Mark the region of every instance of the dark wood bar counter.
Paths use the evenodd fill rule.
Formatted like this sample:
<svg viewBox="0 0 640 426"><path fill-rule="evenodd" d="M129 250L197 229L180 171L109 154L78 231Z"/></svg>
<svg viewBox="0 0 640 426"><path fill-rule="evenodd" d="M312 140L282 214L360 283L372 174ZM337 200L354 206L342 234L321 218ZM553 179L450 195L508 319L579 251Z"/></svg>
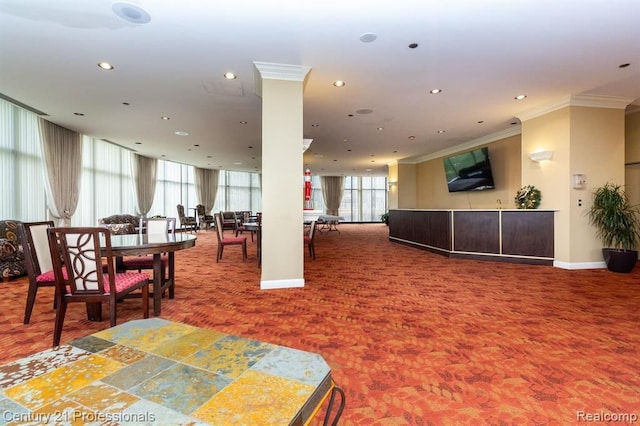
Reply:
<svg viewBox="0 0 640 426"><path fill-rule="evenodd" d="M452 257L464 257L485 260L552 265L554 258L554 210L530 210L488 209L486 210L389 210L389 222L390 240L411 245Z"/></svg>

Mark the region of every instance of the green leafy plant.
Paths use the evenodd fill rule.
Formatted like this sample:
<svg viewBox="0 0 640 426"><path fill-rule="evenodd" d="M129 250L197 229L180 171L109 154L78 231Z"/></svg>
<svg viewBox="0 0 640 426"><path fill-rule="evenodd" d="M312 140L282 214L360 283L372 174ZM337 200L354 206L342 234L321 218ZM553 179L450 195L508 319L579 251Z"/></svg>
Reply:
<svg viewBox="0 0 640 426"><path fill-rule="evenodd" d="M387 226L389 223L389 214L390 213L386 212L382 214L381 214L380 218L382 222L386 224Z"/></svg>
<svg viewBox="0 0 640 426"><path fill-rule="evenodd" d="M527 185L518 190L514 199L517 209L535 209L539 207L541 200L541 191L536 188L532 185Z"/></svg>
<svg viewBox="0 0 640 426"><path fill-rule="evenodd" d="M596 227L596 231L605 247L622 250L636 250L637 244L640 237L640 222L638 218L638 207L630 203L628 196L621 185L609 183L595 190L593 204L588 211L588 216L590 223Z"/></svg>

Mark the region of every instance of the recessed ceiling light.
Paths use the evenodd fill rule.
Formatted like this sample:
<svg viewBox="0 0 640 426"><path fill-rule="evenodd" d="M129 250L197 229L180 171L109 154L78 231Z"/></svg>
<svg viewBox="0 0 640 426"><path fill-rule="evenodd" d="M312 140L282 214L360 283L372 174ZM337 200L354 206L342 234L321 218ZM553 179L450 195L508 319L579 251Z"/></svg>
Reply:
<svg viewBox="0 0 640 426"><path fill-rule="evenodd" d="M128 102L122 102L123 105L128 106L131 104Z"/></svg>
<svg viewBox="0 0 640 426"><path fill-rule="evenodd" d="M135 142L136 145L140 145L143 143L139 142Z"/></svg>
<svg viewBox="0 0 640 426"><path fill-rule="evenodd" d="M119 17L128 22L139 24L144 24L150 22L151 18L148 12L147 12L139 6L137 5L125 2L115 2L112 6L113 12Z"/></svg>
<svg viewBox="0 0 640 426"><path fill-rule="evenodd" d="M442 92L442 90L440 89L434 89L430 90L430 93L433 94L438 94Z"/></svg>
<svg viewBox="0 0 640 426"><path fill-rule="evenodd" d="M166 116L162 116L161 119L164 120L170 120L170 117Z"/></svg>
<svg viewBox="0 0 640 426"><path fill-rule="evenodd" d="M352 150L350 149L348 149L347 152L352 152Z"/></svg>
<svg viewBox="0 0 640 426"><path fill-rule="evenodd" d="M482 124L485 122L482 120L477 121L478 124Z"/></svg>
<svg viewBox="0 0 640 426"><path fill-rule="evenodd" d="M343 142L346 142L344 143L348 142L348 139L344 139Z"/></svg>
<svg viewBox="0 0 640 426"><path fill-rule="evenodd" d="M408 45L409 48L414 49L418 47L418 43L412 43Z"/></svg>
<svg viewBox="0 0 640 426"><path fill-rule="evenodd" d="M249 149L253 149L253 146L248 146Z"/></svg>
<svg viewBox="0 0 640 426"><path fill-rule="evenodd" d="M368 108L363 108L356 110L356 113L361 114L370 114L374 111L372 109Z"/></svg>
<svg viewBox="0 0 640 426"><path fill-rule="evenodd" d="M248 122L246 121L240 121L240 124L246 125Z"/></svg>
<svg viewBox="0 0 640 426"><path fill-rule="evenodd" d="M385 128L381 127L377 127L378 132L379 131L381 131Z"/></svg>
<svg viewBox="0 0 640 426"><path fill-rule="evenodd" d="M622 63L624 64L620 64L619 67L620 68L625 68L630 66L630 63Z"/></svg>
<svg viewBox="0 0 640 426"><path fill-rule="evenodd" d="M347 84L343 81L341 80L337 80L332 84L336 87L343 87Z"/></svg>
<svg viewBox="0 0 640 426"><path fill-rule="evenodd" d="M366 169L365 170L365 171L370 172L373 170L368 168Z"/></svg>
<svg viewBox="0 0 640 426"><path fill-rule="evenodd" d="M445 130L438 130L437 132L438 134L442 134L445 133Z"/></svg>
<svg viewBox="0 0 640 426"><path fill-rule="evenodd" d="M201 145L197 144L194 144L195 147L199 147Z"/></svg>
<svg viewBox="0 0 640 426"><path fill-rule="evenodd" d="M522 100L526 98L527 96L523 94L515 96L515 99L518 100Z"/></svg>
<svg viewBox="0 0 640 426"><path fill-rule="evenodd" d="M75 112L74 115L79 116L84 116L85 114L83 113Z"/></svg>
<svg viewBox="0 0 640 426"><path fill-rule="evenodd" d="M415 140L416 137L413 135L411 135L407 138L412 141Z"/></svg>
<svg viewBox="0 0 640 426"><path fill-rule="evenodd" d="M313 123L315 124L311 124L311 127L319 127L319 124Z"/></svg>
<svg viewBox="0 0 640 426"><path fill-rule="evenodd" d="M233 80L237 78L237 77L234 73L230 72L226 72L224 75L225 80L226 79Z"/></svg>
<svg viewBox="0 0 640 426"><path fill-rule="evenodd" d="M99 67L104 70L112 70L114 69L113 65L107 62L100 62L96 65Z"/></svg>
<svg viewBox="0 0 640 426"><path fill-rule="evenodd" d="M237 165L241 165L244 163L240 162L235 162L232 164Z"/></svg>
<svg viewBox="0 0 640 426"><path fill-rule="evenodd" d="M175 134L179 136L188 136L189 134L188 132L182 131L176 131Z"/></svg>
<svg viewBox="0 0 640 426"><path fill-rule="evenodd" d="M369 43L374 41L377 39L377 35L373 33L365 33L360 36L360 41L364 43Z"/></svg>

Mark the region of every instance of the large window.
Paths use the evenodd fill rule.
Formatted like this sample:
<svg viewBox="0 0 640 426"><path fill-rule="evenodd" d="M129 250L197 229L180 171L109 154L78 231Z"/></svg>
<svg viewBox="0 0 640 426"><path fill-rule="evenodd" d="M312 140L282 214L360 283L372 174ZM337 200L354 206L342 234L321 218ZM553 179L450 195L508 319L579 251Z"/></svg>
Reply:
<svg viewBox="0 0 640 426"><path fill-rule="evenodd" d="M76 211L72 218L72 224L78 226L95 226L99 218L122 213L135 214L135 198L133 190L133 182L130 169L130 151L113 144L84 136L83 141L83 167L81 179L80 197Z"/></svg>
<svg viewBox="0 0 640 426"><path fill-rule="evenodd" d="M37 115L0 99L0 189L4 200L0 204L0 218L28 221L44 220L48 218ZM135 198L130 168L130 151L108 142L83 136L83 164L80 199L72 221L72 225L89 226L96 225L99 218L120 213L135 214ZM149 215L177 216L176 204L183 204L186 209L196 208L197 200L194 178L194 167L159 159L155 198ZM339 212L349 222L377 222L387 208L386 177L362 177L350 176L345 179L345 192ZM220 171L218 191L213 211L242 210L261 211L262 205L259 173ZM320 177L313 175L312 180L312 197L314 210L325 210ZM301 207L303 204L303 177L301 176ZM192 215L193 211L187 210L187 214Z"/></svg>
<svg viewBox="0 0 640 426"><path fill-rule="evenodd" d="M188 216L195 216L194 211L188 209L195 209L197 202L194 177L194 170L193 166L186 165L169 161L159 160L156 188L153 205L147 216L161 215L159 216L177 217L177 205L182 204L185 208L185 214Z"/></svg>
<svg viewBox="0 0 640 426"><path fill-rule="evenodd" d="M339 214L344 217L346 222L379 222L381 214L385 213L387 209L387 179L384 177L373 177L349 176L345 178L345 191L341 205L339 210Z"/></svg>
<svg viewBox="0 0 640 426"><path fill-rule="evenodd" d="M255 212L261 211L262 202L261 198L260 181L260 175L256 173L229 171L220 171L219 178L219 185L213 212L226 211L243 211L247 210Z"/></svg>
<svg viewBox="0 0 640 426"><path fill-rule="evenodd" d="M36 115L1 99L0 100L0 193L2 197L0 204L0 218L30 221L42 220L45 216L47 211L39 133Z"/></svg>

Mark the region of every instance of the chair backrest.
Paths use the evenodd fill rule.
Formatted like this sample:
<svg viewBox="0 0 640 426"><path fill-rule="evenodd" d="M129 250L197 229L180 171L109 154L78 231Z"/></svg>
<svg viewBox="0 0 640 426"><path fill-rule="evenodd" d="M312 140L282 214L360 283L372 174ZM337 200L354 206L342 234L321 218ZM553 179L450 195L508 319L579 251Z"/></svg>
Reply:
<svg viewBox="0 0 640 426"><path fill-rule="evenodd" d="M196 207L197 214L199 217L203 217L206 215L205 206L202 204L198 204Z"/></svg>
<svg viewBox="0 0 640 426"><path fill-rule="evenodd" d="M34 277L53 269L52 261L47 234L47 229L54 226L53 221L42 221L40 222L21 222L18 229L20 242L23 248L27 272Z"/></svg>
<svg viewBox="0 0 640 426"><path fill-rule="evenodd" d="M215 213L214 216L215 223L216 235L218 239L218 242L220 242L224 239L223 230L223 224L222 215L219 213Z"/></svg>
<svg viewBox="0 0 640 426"><path fill-rule="evenodd" d="M149 234L162 234L175 233L176 222L176 218L141 218L140 225L140 231Z"/></svg>
<svg viewBox="0 0 640 426"><path fill-rule="evenodd" d="M98 295L108 293L115 293L115 280L113 256L111 250L111 233L105 227L52 227L47 230L50 250L53 262L53 268L56 279L56 288L59 294L86 295ZM103 271L103 258L106 258L107 272L107 283ZM59 252L61 256L54 255ZM65 267L63 272L63 261Z"/></svg>
<svg viewBox="0 0 640 426"><path fill-rule="evenodd" d="M178 204L177 207L178 216L181 221L185 218L185 213L184 206L180 204Z"/></svg>

